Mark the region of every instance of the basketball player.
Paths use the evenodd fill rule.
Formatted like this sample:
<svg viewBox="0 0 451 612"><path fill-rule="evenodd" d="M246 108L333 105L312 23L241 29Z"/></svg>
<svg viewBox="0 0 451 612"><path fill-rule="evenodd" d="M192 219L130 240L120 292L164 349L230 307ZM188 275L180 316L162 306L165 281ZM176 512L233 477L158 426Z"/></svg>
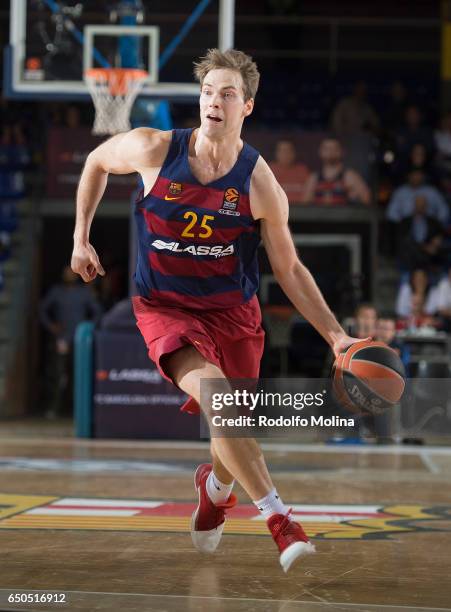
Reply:
<svg viewBox="0 0 451 612"><path fill-rule="evenodd" d="M150 355L162 374L191 397L183 409L193 412L201 408L208 420L212 409L200 400L200 381L207 385L210 379L258 378L263 342L260 308L255 294L258 287L257 246L262 239L278 282L297 309L319 332L337 354L357 340L347 336L326 304L312 276L297 257L288 226L288 200L268 166L259 153L240 138L243 121L252 112L259 79L257 67L250 57L237 50L222 52L212 48L195 66L195 73L200 83L200 128L164 132L144 127L116 135L98 147L88 156L78 187L72 268L88 283L105 272L89 239L90 228L96 208L104 192L109 174L140 173L144 186L143 197L136 202L134 211L138 230L139 251L135 278L139 296L133 298L134 313ZM211 444L212 463L199 466L194 477L199 503L192 519L192 537L194 545L203 552L214 552L221 538L226 511L237 503L232 491L235 478L239 481L264 517L280 552L280 562L285 572L299 556L315 551L301 526L292 520L274 486L257 442L248 438L213 437Z"/></svg>

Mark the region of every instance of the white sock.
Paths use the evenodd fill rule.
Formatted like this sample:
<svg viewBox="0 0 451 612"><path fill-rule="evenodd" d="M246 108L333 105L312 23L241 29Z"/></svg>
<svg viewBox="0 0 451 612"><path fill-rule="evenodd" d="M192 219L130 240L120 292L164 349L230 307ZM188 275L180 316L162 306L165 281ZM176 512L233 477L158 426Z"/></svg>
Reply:
<svg viewBox="0 0 451 612"><path fill-rule="evenodd" d="M267 519L274 514L281 514L285 515L288 513L288 509L283 503L278 494L276 489L274 488L263 498L259 500L252 502L257 506L258 510L262 513L264 518Z"/></svg>
<svg viewBox="0 0 451 612"><path fill-rule="evenodd" d="M218 480L218 478L214 474L212 470L207 478L206 485L206 490L209 497L214 504L216 504L227 501L232 491L234 485L234 481L230 484L225 484Z"/></svg>

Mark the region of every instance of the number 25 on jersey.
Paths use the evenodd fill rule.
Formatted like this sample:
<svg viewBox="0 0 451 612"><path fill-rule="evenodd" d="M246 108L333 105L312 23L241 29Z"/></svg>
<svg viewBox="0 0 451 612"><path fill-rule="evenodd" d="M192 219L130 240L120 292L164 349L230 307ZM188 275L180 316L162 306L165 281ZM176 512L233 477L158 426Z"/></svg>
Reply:
<svg viewBox="0 0 451 612"><path fill-rule="evenodd" d="M183 218L190 221L187 226L186 226L181 235L182 237L189 238L207 238L211 236L213 232L212 227L208 223L214 220L214 216L210 215L203 215L200 223L198 223L199 215L193 211L188 211L184 213ZM194 229L198 230L194 233Z"/></svg>

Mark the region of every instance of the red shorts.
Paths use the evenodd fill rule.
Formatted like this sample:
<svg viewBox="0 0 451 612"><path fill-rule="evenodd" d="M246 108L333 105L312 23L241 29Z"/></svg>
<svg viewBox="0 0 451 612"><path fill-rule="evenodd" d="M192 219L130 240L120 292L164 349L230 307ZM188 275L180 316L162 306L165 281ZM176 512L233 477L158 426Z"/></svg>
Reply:
<svg viewBox="0 0 451 612"><path fill-rule="evenodd" d="M156 364L163 377L173 382L162 367L162 358L183 346L191 344L200 352L207 361L219 367L227 378L258 378L264 343L264 332L261 325L261 310L256 295L247 303L229 309L197 311L183 309L177 306L173 307L155 305L145 298L136 296L132 300L138 327L146 343L150 357ZM191 398L182 406L181 410L195 414L199 414L199 407L195 399Z"/></svg>

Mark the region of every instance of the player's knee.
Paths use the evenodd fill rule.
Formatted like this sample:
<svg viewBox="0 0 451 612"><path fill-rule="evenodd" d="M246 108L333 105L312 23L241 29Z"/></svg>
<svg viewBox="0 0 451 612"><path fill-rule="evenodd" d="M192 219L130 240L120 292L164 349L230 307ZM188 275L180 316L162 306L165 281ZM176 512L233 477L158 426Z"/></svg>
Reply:
<svg viewBox="0 0 451 612"><path fill-rule="evenodd" d="M192 346L185 346L166 356L163 365L165 371L179 387L206 408L209 402L207 398L211 397L212 393L219 388L223 391L229 388L224 373L215 365L209 362Z"/></svg>
<svg viewBox="0 0 451 612"><path fill-rule="evenodd" d="M220 370L216 367L216 371L213 369L209 369L209 376L201 377L200 384L199 403L203 413L209 423L210 423L213 416L217 415L222 405L221 400L226 394L230 394L231 388L229 383Z"/></svg>

